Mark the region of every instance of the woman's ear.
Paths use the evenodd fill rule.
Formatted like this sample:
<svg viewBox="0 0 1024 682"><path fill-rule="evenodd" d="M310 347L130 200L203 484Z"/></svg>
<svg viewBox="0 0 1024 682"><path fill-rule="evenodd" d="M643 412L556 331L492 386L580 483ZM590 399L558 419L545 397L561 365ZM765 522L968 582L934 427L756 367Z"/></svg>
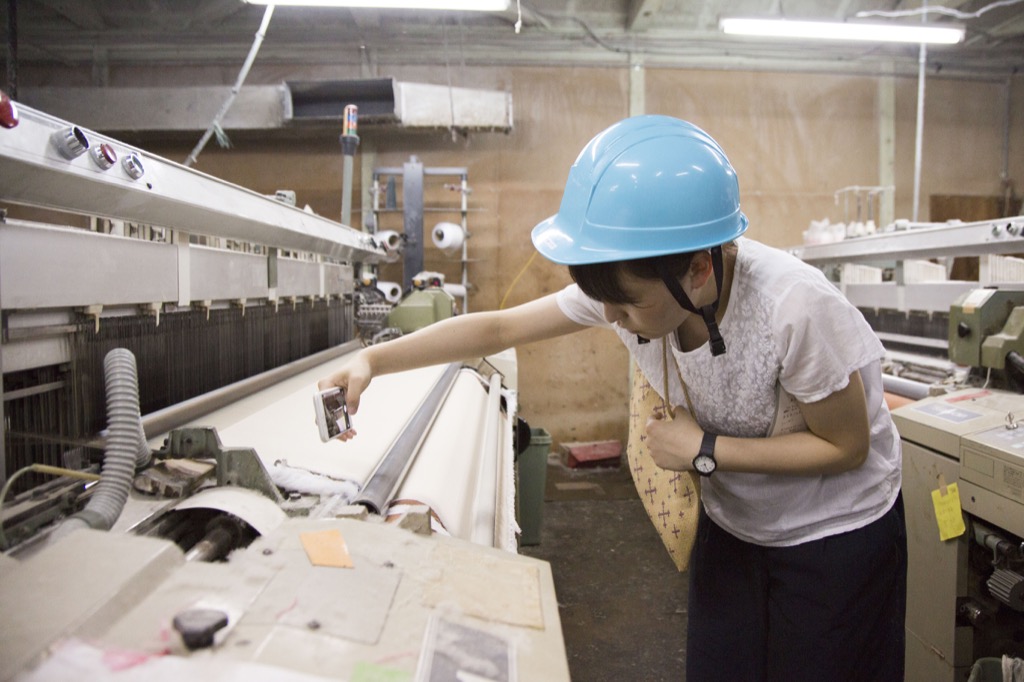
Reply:
<svg viewBox="0 0 1024 682"><path fill-rule="evenodd" d="M691 260L688 274L691 279L692 285L695 289L701 288L713 274L713 266L710 251L701 251L694 254Z"/></svg>

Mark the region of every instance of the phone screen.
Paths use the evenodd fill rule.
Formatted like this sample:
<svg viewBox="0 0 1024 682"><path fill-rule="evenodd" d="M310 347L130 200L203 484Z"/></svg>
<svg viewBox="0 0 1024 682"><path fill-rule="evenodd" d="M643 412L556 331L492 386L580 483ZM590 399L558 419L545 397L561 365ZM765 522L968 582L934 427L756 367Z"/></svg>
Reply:
<svg viewBox="0 0 1024 682"><path fill-rule="evenodd" d="M346 407L344 389L335 388L322 392L320 396L322 401L328 438L334 438L352 429L350 418Z"/></svg>

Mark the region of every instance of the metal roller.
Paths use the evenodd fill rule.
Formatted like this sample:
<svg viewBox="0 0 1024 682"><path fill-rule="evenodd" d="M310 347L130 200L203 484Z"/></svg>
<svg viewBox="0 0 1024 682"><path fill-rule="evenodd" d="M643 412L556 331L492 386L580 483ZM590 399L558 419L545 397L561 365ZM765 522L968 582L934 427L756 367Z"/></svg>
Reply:
<svg viewBox="0 0 1024 682"><path fill-rule="evenodd" d="M461 363L451 363L430 390L406 425L388 449L368 479L361 492L352 502L366 506L374 513L381 514L395 494L454 382L461 368Z"/></svg>

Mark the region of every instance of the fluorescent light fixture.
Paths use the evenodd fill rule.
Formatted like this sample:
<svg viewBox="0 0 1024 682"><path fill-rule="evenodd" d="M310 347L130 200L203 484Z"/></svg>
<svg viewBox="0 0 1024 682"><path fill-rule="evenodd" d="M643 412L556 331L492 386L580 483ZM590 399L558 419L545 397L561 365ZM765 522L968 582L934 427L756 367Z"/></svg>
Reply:
<svg viewBox="0 0 1024 682"><path fill-rule="evenodd" d="M413 9L436 10L473 11L503 11L507 9L509 0L243 0L251 4L324 7L336 7L382 9Z"/></svg>
<svg viewBox="0 0 1024 682"><path fill-rule="evenodd" d="M964 37L964 28L960 26L915 25L911 24L847 22L812 21L783 19L721 18L720 29L727 34L824 40L847 40L877 42L927 43L952 44L961 42Z"/></svg>

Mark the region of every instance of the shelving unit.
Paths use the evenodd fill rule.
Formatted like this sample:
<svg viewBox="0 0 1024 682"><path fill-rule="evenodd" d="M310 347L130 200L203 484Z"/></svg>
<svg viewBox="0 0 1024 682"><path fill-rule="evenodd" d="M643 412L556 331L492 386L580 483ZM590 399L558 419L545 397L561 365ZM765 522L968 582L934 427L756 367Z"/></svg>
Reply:
<svg viewBox="0 0 1024 682"><path fill-rule="evenodd" d="M464 236L460 256L461 309L463 313L468 312L468 264L472 262L468 255L468 243L470 235L468 228L468 196L470 192L467 169L463 167L426 167L413 155L402 167L375 167L372 176L373 233L379 232L381 215L392 213L402 213L405 242L403 260L403 291L411 287L413 276L424 269L424 244L426 240L424 218L427 213L456 215ZM424 180L428 178L452 178L445 188L459 193L458 206L424 206ZM385 198L388 179L402 179L401 206L388 206Z"/></svg>
<svg viewBox="0 0 1024 682"><path fill-rule="evenodd" d="M1024 253L1024 216L1017 217L967 223L907 223L899 230L827 244L809 245L790 248L789 252L804 261L825 269L847 263L876 264L894 268L894 281L875 284L857 284L837 283L851 302L859 308L892 309L901 311L948 312L951 302L959 295L971 289L996 284L1008 289L1024 289L1024 283L991 281L983 272L982 281L952 281L917 283L905 283L903 275L903 260L979 256L990 254L1004 255Z"/></svg>

